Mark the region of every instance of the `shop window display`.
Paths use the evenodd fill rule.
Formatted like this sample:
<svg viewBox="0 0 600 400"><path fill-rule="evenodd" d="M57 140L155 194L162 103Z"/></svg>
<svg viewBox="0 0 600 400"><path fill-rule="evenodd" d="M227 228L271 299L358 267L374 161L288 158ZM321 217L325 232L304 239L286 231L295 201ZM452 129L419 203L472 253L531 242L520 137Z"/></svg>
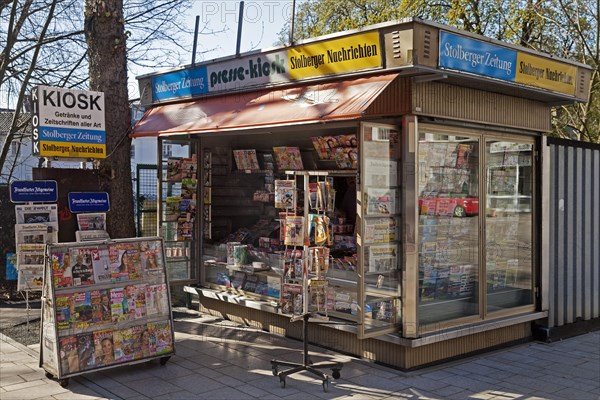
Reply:
<svg viewBox="0 0 600 400"><path fill-rule="evenodd" d="M479 143L476 138L426 134L421 134L419 144L419 173L418 177L419 191L419 285L418 292L419 318L421 325L478 314L479 308L478 284L479 278L479 263L478 259L479 245Z"/></svg>
<svg viewBox="0 0 600 400"><path fill-rule="evenodd" d="M204 193L204 205L212 204L210 227L203 232L203 263L205 284L223 290L279 305L280 311L286 314L299 314L301 310L356 318L358 305L356 282L357 278L357 253L355 232L356 196L357 134L338 134L308 138L299 146L265 146L252 149L231 146L216 146L202 150L211 154L210 163L205 163L203 173L211 173L210 198ZM303 288L302 276L310 279Z"/></svg>
<svg viewBox="0 0 600 400"><path fill-rule="evenodd" d="M418 299L420 324L426 325L464 317L472 317L533 304L532 194L533 188L532 144L486 139L479 137L447 135L436 133L421 133L419 137L418 163L419 207L419 280ZM484 201L480 205L480 187L485 188ZM478 235L485 217L484 236ZM480 151L480 143L485 143L484 151Z"/></svg>

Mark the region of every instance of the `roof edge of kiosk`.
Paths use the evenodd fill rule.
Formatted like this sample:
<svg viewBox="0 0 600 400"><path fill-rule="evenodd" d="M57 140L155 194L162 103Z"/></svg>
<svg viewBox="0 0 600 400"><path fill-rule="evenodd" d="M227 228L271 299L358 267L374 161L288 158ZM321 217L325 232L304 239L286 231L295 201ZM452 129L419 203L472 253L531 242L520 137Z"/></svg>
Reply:
<svg viewBox="0 0 600 400"><path fill-rule="evenodd" d="M250 129L318 123L333 121L356 120L368 114L369 116L390 114L394 112L395 103L390 102L389 106L369 108L378 97L397 77L397 72L373 76L361 76L350 79L338 79L318 84L302 84L241 93L229 93L219 97L207 97L175 103L159 104L147 110L134 128L133 137L156 136L167 136L196 133L223 132L239 129Z"/></svg>
<svg viewBox="0 0 600 400"><path fill-rule="evenodd" d="M298 42L292 46L274 47L206 61L137 77L139 85L141 105L147 107L199 98L305 83L318 82L334 78L394 72L404 76L444 77L446 83L469 87L485 87L489 91L529 98L551 105L587 101L592 68L582 63L568 60L417 18L410 18L327 35Z"/></svg>

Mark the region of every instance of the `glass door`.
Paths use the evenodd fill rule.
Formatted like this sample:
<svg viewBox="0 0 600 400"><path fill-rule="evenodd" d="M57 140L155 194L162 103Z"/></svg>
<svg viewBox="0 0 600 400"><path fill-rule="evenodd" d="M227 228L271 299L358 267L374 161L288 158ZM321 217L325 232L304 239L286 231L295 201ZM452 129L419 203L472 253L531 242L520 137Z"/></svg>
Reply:
<svg viewBox="0 0 600 400"><path fill-rule="evenodd" d="M198 164L196 142L188 140L171 140L159 139L160 168L159 169L159 193L160 197L158 213L158 233L164 240L166 263L169 281L192 281L196 279L196 272L193 261L196 257L196 249L198 225L196 219L197 197L198 189L197 178Z"/></svg>
<svg viewBox="0 0 600 400"><path fill-rule="evenodd" d="M418 320L421 332L439 328L439 322L468 318L479 318L480 313L479 286L480 251L479 232L480 217L479 206L479 138L474 136L454 135L447 132L431 130L419 132L418 155L418 206L419 210L418 267L418 287L417 298Z"/></svg>
<svg viewBox="0 0 600 400"><path fill-rule="evenodd" d="M401 257L399 237L399 192L400 188L399 175L400 157L399 130L394 126L366 123L362 123L361 128L360 152L361 162L358 201L362 203L357 206L360 230L357 241L359 257L359 339L397 330L397 326L400 322L400 289Z"/></svg>
<svg viewBox="0 0 600 400"><path fill-rule="evenodd" d="M532 199L534 174L533 163L533 144L513 141L487 139L486 144L486 173L487 177L486 190L486 280L487 284L486 309L488 313L499 312L511 308L529 305L533 305L533 264L532 260L533 248L533 229Z"/></svg>

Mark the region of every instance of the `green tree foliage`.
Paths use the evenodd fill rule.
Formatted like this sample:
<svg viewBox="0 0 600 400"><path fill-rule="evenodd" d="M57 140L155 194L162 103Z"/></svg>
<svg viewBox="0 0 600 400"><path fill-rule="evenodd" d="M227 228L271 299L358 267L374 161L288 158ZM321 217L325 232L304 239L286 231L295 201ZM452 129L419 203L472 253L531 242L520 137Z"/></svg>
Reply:
<svg viewBox="0 0 600 400"><path fill-rule="evenodd" d="M294 42L309 38L362 27L373 24L411 17L416 17L441 23L463 30L483 35L589 65L593 68L592 81L588 102L557 107L554 113L552 135L567 137L577 136L582 140L600 143L600 109L599 24L600 0L441 0L432 2L423 0L353 0L349 1L335 0L306 0L297 5L294 23ZM280 43L290 43L288 24L280 34Z"/></svg>

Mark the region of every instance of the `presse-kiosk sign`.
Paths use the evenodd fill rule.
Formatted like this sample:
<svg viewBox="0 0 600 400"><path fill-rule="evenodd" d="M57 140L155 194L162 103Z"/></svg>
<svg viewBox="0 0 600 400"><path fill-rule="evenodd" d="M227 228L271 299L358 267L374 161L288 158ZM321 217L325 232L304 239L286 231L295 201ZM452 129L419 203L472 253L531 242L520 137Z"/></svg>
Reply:
<svg viewBox="0 0 600 400"><path fill-rule="evenodd" d="M37 86L32 93L32 100L34 112L33 119L33 156L42 157L87 158L106 158L105 106L104 93L99 92L75 90L44 86Z"/></svg>

